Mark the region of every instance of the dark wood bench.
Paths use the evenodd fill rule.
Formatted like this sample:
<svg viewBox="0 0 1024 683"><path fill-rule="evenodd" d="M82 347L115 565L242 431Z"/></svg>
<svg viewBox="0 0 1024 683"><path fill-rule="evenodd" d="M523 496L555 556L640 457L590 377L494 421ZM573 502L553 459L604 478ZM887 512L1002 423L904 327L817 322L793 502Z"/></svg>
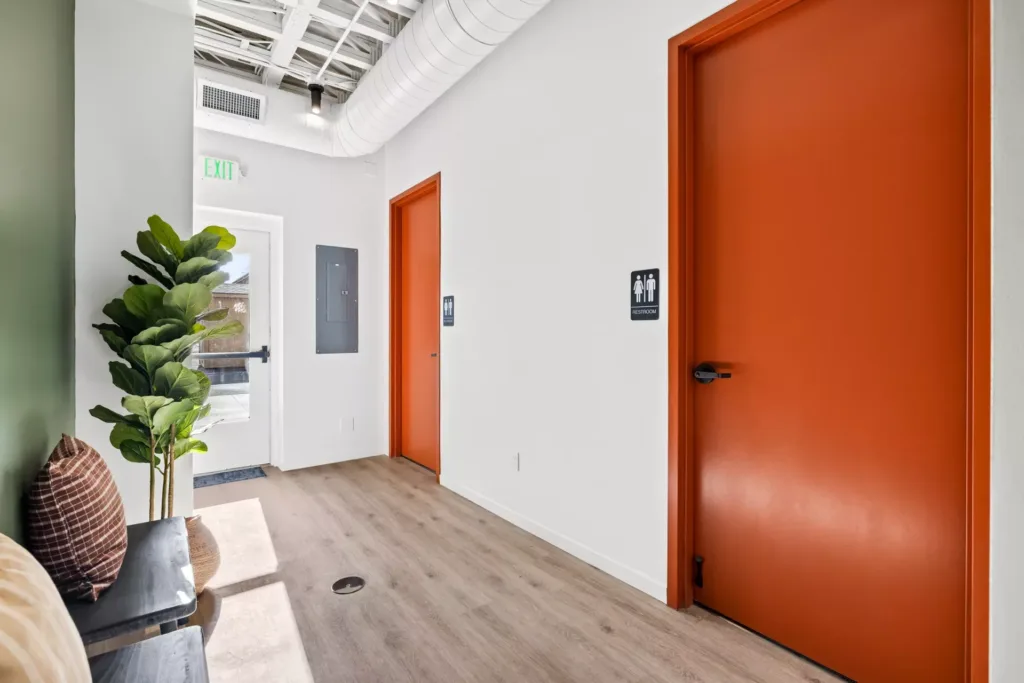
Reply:
<svg viewBox="0 0 1024 683"><path fill-rule="evenodd" d="M197 602L184 518L177 517L128 526L128 547L117 581L94 603L72 601L65 603L85 645L144 631L148 627L160 626L162 635L90 659L93 680L107 683L207 683L208 679L201 629L197 627L177 631L179 621L194 613Z"/></svg>
<svg viewBox="0 0 1024 683"><path fill-rule="evenodd" d="M93 683L209 683L201 630L197 625L134 644L93 658L89 660Z"/></svg>
<svg viewBox="0 0 1024 683"><path fill-rule="evenodd" d="M163 631L174 630L178 620L189 616L196 610L196 597L184 518L176 517L128 526L128 545L124 561L117 580L96 602L68 601L67 607L84 643L89 644L140 631L152 626L161 626Z"/></svg>

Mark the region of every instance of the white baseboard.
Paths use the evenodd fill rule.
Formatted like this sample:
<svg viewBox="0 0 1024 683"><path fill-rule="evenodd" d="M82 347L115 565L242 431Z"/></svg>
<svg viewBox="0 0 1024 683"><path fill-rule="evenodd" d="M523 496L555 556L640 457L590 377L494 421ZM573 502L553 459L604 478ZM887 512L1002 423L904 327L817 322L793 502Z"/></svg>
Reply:
<svg viewBox="0 0 1024 683"><path fill-rule="evenodd" d="M329 451L324 457L314 459L300 463L290 462L283 463L277 466L284 472L339 463L380 456L384 454L371 452L364 454L355 454L349 453L341 455Z"/></svg>
<svg viewBox="0 0 1024 683"><path fill-rule="evenodd" d="M589 564L653 597L664 603L667 597L666 584L603 555L500 504L473 490L445 479L443 473L441 483L446 488L513 524Z"/></svg>

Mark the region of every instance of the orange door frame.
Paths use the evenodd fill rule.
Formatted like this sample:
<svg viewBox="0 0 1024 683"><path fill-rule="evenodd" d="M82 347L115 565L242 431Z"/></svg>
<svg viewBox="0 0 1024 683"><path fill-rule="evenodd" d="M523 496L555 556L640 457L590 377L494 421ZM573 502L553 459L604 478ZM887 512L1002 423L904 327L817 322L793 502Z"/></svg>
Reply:
<svg viewBox="0 0 1024 683"><path fill-rule="evenodd" d="M692 567L694 532L693 384L688 373L696 361L693 355L693 85L693 58L697 54L801 1L797 0L740 0L669 40L669 315L669 454L667 603L676 610L693 604ZM991 109L990 0L965 0L971 23L969 66L970 141L969 294L968 392L968 440L964 447L967 478L967 545L966 659L965 682L987 683L988 677L990 443L991 237Z"/></svg>
<svg viewBox="0 0 1024 683"><path fill-rule="evenodd" d="M440 241L441 227L440 207L441 203L441 174L437 173L391 199L389 205L390 239L390 334L389 347L390 361L389 384L390 405L389 410L389 458L398 458L401 439L401 346L402 340L401 303L401 209L410 203L435 191L438 198L438 232ZM437 413L438 435L437 451L438 457L436 479L440 482L441 466L440 431L440 386L438 386L438 409ZM441 348L439 338L437 348ZM438 300L442 295L439 290Z"/></svg>

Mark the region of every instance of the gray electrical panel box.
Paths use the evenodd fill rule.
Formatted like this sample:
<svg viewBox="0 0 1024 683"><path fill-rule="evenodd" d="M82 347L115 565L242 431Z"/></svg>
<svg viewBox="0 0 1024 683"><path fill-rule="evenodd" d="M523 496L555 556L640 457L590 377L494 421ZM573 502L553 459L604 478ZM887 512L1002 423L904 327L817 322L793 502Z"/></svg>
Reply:
<svg viewBox="0 0 1024 683"><path fill-rule="evenodd" d="M316 350L317 354L358 353L358 249L318 245L316 251Z"/></svg>

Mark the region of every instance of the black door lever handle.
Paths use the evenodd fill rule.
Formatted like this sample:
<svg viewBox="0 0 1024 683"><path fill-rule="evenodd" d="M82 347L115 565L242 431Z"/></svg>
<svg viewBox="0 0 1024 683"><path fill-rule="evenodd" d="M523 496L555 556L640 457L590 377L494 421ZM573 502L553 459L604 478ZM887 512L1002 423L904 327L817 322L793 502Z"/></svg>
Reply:
<svg viewBox="0 0 1024 683"><path fill-rule="evenodd" d="M700 364L694 369L693 374L694 378L700 383L704 384L708 384L718 379L728 379L732 377L731 373L726 372L718 373L712 364L704 362Z"/></svg>

